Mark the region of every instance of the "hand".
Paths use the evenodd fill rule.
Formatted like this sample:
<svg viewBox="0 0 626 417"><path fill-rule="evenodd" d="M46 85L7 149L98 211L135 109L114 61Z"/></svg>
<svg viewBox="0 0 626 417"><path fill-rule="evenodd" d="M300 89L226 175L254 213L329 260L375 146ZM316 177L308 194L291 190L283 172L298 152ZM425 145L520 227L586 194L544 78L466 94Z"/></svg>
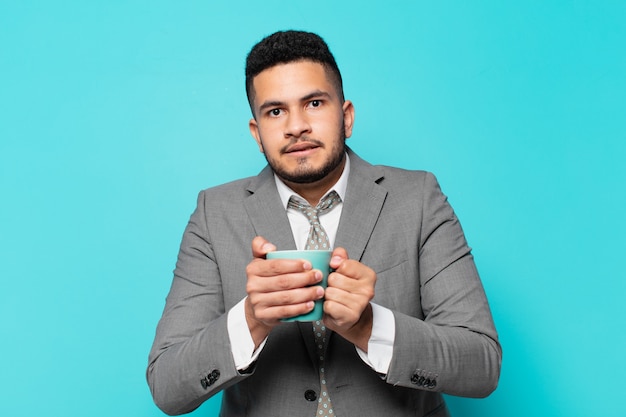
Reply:
<svg viewBox="0 0 626 417"><path fill-rule="evenodd" d="M348 255L345 249L337 248L333 251L330 266L336 270L330 274L328 280L328 287L325 292L324 313L324 321L325 325L367 353L367 346L371 333L373 317L370 301L374 298L375 290L376 274L372 269L357 261L348 259Z"/></svg>
<svg viewBox="0 0 626 417"><path fill-rule="evenodd" d="M252 245L253 259L246 268L247 278L246 290L248 295L245 305L247 323L256 347L264 340L274 326L279 325L281 319L307 313L313 309L314 301L323 297L324 291L322 287L313 285L322 281L321 271L313 270L310 262L299 260L276 259L266 260L265 255L269 252L276 250L275 246L260 236L253 238Z"/></svg>

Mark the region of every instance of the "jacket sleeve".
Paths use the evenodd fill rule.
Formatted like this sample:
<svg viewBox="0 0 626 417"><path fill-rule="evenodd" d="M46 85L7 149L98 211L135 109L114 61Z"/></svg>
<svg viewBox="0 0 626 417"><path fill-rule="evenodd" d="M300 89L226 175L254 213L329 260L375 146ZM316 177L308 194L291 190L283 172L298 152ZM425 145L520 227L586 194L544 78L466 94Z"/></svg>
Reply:
<svg viewBox="0 0 626 417"><path fill-rule="evenodd" d="M488 395L496 388L499 377L502 353L486 297L470 249L467 244L459 222L433 175L427 172L424 177L422 207L417 207L421 212L421 224L418 239L418 268L421 310L424 316L420 318L394 311L396 327L393 356L386 379L390 384L469 397L483 397Z"/></svg>
<svg viewBox="0 0 626 417"><path fill-rule="evenodd" d="M207 225L204 193L200 193L197 206L184 232L171 288L166 300L164 311L157 327L156 336L149 357L147 379L154 401L161 410L170 415L175 415L190 412L216 393L246 377L238 372L233 361L227 329L227 315L225 311L220 272L212 249L210 235Z"/></svg>

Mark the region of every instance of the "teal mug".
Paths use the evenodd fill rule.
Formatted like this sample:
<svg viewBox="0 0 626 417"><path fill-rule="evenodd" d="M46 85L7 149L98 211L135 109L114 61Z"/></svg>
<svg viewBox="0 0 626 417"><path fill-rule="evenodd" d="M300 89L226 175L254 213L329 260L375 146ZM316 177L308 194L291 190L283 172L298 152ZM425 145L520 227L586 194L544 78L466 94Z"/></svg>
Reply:
<svg viewBox="0 0 626 417"><path fill-rule="evenodd" d="M328 276L331 270L329 265L332 253L330 250L285 250L281 251L267 252L266 259L297 259L306 260L311 263L313 268L321 271L323 276L322 281L316 284L321 286L326 290ZM323 305L324 299L316 300L313 310L305 314L283 319L284 322L303 321L312 321L321 320L323 315Z"/></svg>

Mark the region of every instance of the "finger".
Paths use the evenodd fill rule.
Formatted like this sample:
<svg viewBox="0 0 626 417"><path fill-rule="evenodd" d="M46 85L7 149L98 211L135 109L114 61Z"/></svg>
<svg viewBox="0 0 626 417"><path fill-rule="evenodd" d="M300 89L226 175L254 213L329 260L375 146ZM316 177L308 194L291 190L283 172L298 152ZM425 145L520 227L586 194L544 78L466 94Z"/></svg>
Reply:
<svg viewBox="0 0 626 417"><path fill-rule="evenodd" d="M286 274L291 274L311 271L312 267L311 262L303 260L281 259L270 259L268 260L263 257L261 258L257 257L248 264L246 268L246 272L249 280L254 277L273 277ZM322 274L318 271L317 276Z"/></svg>
<svg viewBox="0 0 626 417"><path fill-rule="evenodd" d="M280 321L280 320L301 315L306 314L312 311L315 305L313 301L310 301L305 303L294 305L270 307L255 312L259 320L271 322L272 321Z"/></svg>
<svg viewBox="0 0 626 417"><path fill-rule="evenodd" d="M375 280L371 280L366 278L362 279L355 279L336 272L329 275L328 286L325 293L325 300L335 302L344 305L349 308L359 308L359 306L367 303L373 299L375 293L374 288Z"/></svg>
<svg viewBox="0 0 626 417"><path fill-rule="evenodd" d="M312 310L315 300L319 300L323 297L324 291L322 287L317 286L285 291L276 292L270 293L256 293L249 295L248 299L253 307L254 313L257 318L261 320L274 320L307 313Z"/></svg>
<svg viewBox="0 0 626 417"><path fill-rule="evenodd" d="M304 270L301 262L290 260L286 263L280 262L278 266L272 266L275 260L259 260L248 265L248 280L246 285L246 289L248 294L255 292L267 293L294 289L312 286L322 281L323 274L318 270L308 270Z"/></svg>
<svg viewBox="0 0 626 417"><path fill-rule="evenodd" d="M272 276L275 276L287 274L291 274L303 272L308 272L313 270L312 265L310 261L294 259L272 259L264 261L263 265L267 273L268 273ZM317 271L318 275L322 275L320 271Z"/></svg>
<svg viewBox="0 0 626 417"><path fill-rule="evenodd" d="M371 301L373 292L369 293L367 290L351 292L335 287L330 287L326 289L324 299L324 312L329 315L332 319L340 319L349 321L355 317L359 317L364 309L369 303Z"/></svg>
<svg viewBox="0 0 626 417"><path fill-rule="evenodd" d="M320 286L313 286L266 293L253 293L249 295L249 299L254 306L261 308L268 308L293 305L306 303L310 301L314 301L322 298L324 294L324 289Z"/></svg>
<svg viewBox="0 0 626 417"><path fill-rule="evenodd" d="M358 280L364 275L364 271L362 270L361 265L358 261L350 260L343 260L337 268L335 268L335 272L340 274L346 277Z"/></svg>
<svg viewBox="0 0 626 417"><path fill-rule="evenodd" d="M376 274L372 269L357 261L348 259L348 260L343 261L334 273L339 274L345 278L342 281L341 277L336 276L331 280L329 276L329 285L341 285L339 281L343 282L347 285L351 285L356 283L348 281L358 281L358 285L371 285L373 286L376 280Z"/></svg>
<svg viewBox="0 0 626 417"><path fill-rule="evenodd" d="M270 252L275 251L276 249L275 245L268 241L264 238L260 236L256 236L252 241L252 253L255 258L264 258L267 253Z"/></svg>
<svg viewBox="0 0 626 417"><path fill-rule="evenodd" d="M338 247L333 250L332 256L330 262L330 268L335 269L339 268L343 261L347 260L348 256L347 252L344 248Z"/></svg>
<svg viewBox="0 0 626 417"><path fill-rule="evenodd" d="M351 299L351 293L342 289L335 287L328 287L325 291L324 297L325 301L325 310L327 305L330 306L334 304L339 304L348 307L354 302Z"/></svg>
<svg viewBox="0 0 626 417"><path fill-rule="evenodd" d="M324 322L333 330L348 326L356 322L357 322L365 307L359 304L352 304L348 305L332 301L326 300L323 307L324 311Z"/></svg>
<svg viewBox="0 0 626 417"><path fill-rule="evenodd" d="M328 289L336 289L344 291L349 291L349 288L346 286L349 285L350 281L355 281L352 279L350 279L338 272L333 272L328 275L327 283ZM332 295L332 290L331 293Z"/></svg>
<svg viewBox="0 0 626 417"><path fill-rule="evenodd" d="M372 300L375 294L375 289L376 275L370 269L355 261L348 261L343 263L340 269L336 272L331 273L328 278L328 286L325 294L326 300L333 301L346 306L351 309L355 308L360 309L361 305Z"/></svg>
<svg viewBox="0 0 626 417"><path fill-rule="evenodd" d="M351 291L337 287L328 287L325 291L324 297L325 301L342 305L348 308L354 308L363 303L369 302L370 298L366 294L355 291Z"/></svg>

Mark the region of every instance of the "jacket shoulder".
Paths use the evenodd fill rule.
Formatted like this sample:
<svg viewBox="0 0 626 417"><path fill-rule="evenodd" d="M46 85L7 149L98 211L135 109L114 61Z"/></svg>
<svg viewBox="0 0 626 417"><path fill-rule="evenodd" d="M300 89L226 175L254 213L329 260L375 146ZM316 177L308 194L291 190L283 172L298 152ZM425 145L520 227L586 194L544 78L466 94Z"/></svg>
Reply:
<svg viewBox="0 0 626 417"><path fill-rule="evenodd" d="M412 170L389 166L383 165L374 166L379 169L382 174L377 183L391 190L407 191L412 190L420 190L432 188L432 187L439 188L439 184L437 178L432 172L423 170Z"/></svg>

